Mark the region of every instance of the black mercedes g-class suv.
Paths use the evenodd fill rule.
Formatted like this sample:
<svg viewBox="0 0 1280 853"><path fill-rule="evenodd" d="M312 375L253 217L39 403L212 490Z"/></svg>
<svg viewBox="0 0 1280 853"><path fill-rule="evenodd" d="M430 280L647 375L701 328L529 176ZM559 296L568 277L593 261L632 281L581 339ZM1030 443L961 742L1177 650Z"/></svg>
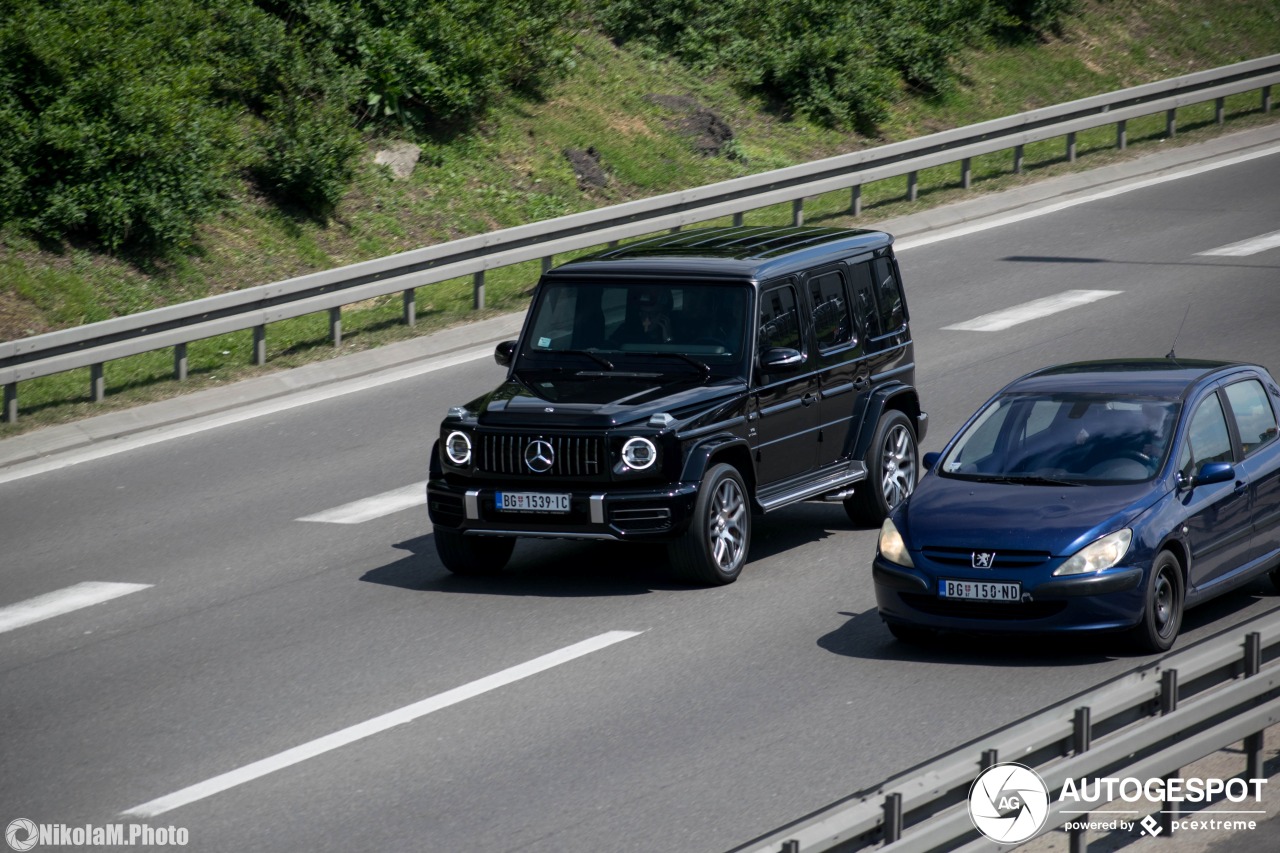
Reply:
<svg viewBox="0 0 1280 853"><path fill-rule="evenodd" d="M498 344L494 358L509 369L506 382L482 397L448 411L431 454L427 499L438 555L449 571L483 575L503 569L519 536L666 542L672 567L688 580L716 585L734 581L746 562L753 516L804 500L841 501L855 524L876 525L916 486L918 445L928 423L917 396L908 315L890 235L876 231L805 227L703 228L658 236L563 264L542 275L519 339Z"/></svg>

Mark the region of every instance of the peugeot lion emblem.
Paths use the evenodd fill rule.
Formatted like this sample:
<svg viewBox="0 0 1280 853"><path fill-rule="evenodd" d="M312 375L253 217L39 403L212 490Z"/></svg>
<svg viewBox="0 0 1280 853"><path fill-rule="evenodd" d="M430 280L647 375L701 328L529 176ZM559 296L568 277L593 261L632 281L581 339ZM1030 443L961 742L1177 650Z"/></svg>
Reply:
<svg viewBox="0 0 1280 853"><path fill-rule="evenodd" d="M994 552L972 552L972 568L987 569L992 568L996 555Z"/></svg>
<svg viewBox="0 0 1280 853"><path fill-rule="evenodd" d="M536 473L545 473L550 470L554 462L554 450L550 444L543 440L536 440L529 443L526 447L524 455L525 464L530 470Z"/></svg>

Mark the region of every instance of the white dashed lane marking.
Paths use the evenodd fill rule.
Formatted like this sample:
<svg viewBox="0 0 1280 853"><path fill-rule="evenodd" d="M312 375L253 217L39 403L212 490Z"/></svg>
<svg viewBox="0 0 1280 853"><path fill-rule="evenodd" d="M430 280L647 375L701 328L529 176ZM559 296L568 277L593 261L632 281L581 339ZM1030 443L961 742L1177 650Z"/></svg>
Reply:
<svg viewBox="0 0 1280 853"><path fill-rule="evenodd" d="M149 584L114 583L106 582L84 582L73 586L0 608L0 633L5 632L149 588Z"/></svg>
<svg viewBox="0 0 1280 853"><path fill-rule="evenodd" d="M1260 253L1280 246L1280 231L1279 231L1198 253L1201 256L1215 256L1242 257Z"/></svg>
<svg viewBox="0 0 1280 853"><path fill-rule="evenodd" d="M639 635L637 631L611 631L550 653L491 675L330 734L127 810L121 814L126 817L145 818L153 817L221 792L432 713L521 680Z"/></svg>
<svg viewBox="0 0 1280 853"><path fill-rule="evenodd" d="M1102 290L1071 290L1057 295L1035 300L1000 311L987 314L962 323L941 327L945 330L968 331L997 331L1093 302L1122 293L1122 291Z"/></svg>
<svg viewBox="0 0 1280 853"><path fill-rule="evenodd" d="M298 521L340 524L358 524L413 507L422 506L426 503L426 480L297 519Z"/></svg>

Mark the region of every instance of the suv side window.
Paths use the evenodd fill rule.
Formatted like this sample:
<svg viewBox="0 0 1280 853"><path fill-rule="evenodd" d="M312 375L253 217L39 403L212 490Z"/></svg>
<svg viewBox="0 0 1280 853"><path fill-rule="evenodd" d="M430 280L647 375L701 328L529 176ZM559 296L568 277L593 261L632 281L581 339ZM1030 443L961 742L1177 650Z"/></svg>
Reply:
<svg viewBox="0 0 1280 853"><path fill-rule="evenodd" d="M875 300L871 260L851 265L849 269L851 277L851 285L853 308L858 329L864 337L878 337L881 333L880 319Z"/></svg>
<svg viewBox="0 0 1280 853"><path fill-rule="evenodd" d="M813 309L813 326L818 346L821 351L832 350L858 341L853 326L850 305L846 290L844 277L840 271L835 270L810 277L808 283Z"/></svg>
<svg viewBox="0 0 1280 853"><path fill-rule="evenodd" d="M878 258L873 262L876 282L876 298L879 308L882 333L890 333L901 329L905 323L904 303L900 286L892 262L887 258Z"/></svg>
<svg viewBox="0 0 1280 853"><path fill-rule="evenodd" d="M804 352L797 308L797 300L795 288L790 284L768 290L761 294L760 303L759 346L760 351L782 347L794 349L800 352Z"/></svg>

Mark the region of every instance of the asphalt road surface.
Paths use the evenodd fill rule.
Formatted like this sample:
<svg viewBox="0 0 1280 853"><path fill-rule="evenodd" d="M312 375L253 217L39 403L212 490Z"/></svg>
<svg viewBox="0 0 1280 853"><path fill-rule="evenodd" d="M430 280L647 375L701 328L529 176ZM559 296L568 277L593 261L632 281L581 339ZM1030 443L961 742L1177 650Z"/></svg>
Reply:
<svg viewBox="0 0 1280 853"><path fill-rule="evenodd" d="M480 395L503 376L487 343L424 361L383 383L368 377L309 401L211 417L192 427L97 444L78 456L0 467L0 826L16 819L81 827L121 823L183 829L191 851L722 851L1147 661L1110 638L1027 641L970 640L922 650L895 643L876 617L869 570L877 531L851 528L839 504L808 504L771 514L757 523L749 564L733 586L694 589L668 579L662 550L570 542L521 542L505 578L454 578L437 563L421 492L437 422L448 407ZM1250 360L1280 369L1280 145L1274 141L1115 191L1025 207L960 230L918 230L898 243L917 347L918 383L932 423L922 451L939 449L968 414L1007 380L1046 364L1087 358L1161 355ZM1280 601L1262 582L1188 614L1179 648L1277 607Z"/></svg>

